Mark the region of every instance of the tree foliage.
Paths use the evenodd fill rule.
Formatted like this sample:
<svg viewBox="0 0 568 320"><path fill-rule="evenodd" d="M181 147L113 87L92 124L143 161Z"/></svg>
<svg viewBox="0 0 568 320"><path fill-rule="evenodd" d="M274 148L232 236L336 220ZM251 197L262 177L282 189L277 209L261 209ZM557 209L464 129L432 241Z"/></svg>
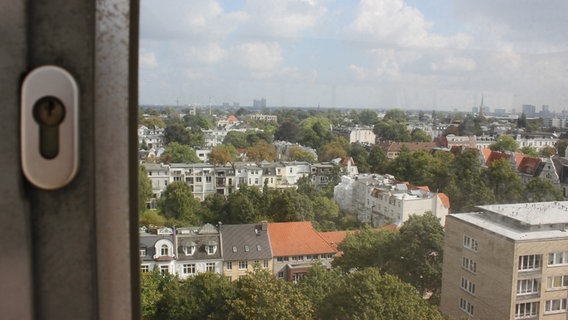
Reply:
<svg viewBox="0 0 568 320"><path fill-rule="evenodd" d="M497 151L501 152L508 151L514 152L515 151L519 148L519 146L515 139L511 136L507 135L500 135L495 143L489 145L489 148L493 151Z"/></svg>
<svg viewBox="0 0 568 320"><path fill-rule="evenodd" d="M407 130L406 123L400 122L393 120L383 120L376 124L373 130L374 132L381 141L388 141L407 142L411 141L411 136L409 131Z"/></svg>
<svg viewBox="0 0 568 320"><path fill-rule="evenodd" d="M175 219L189 225L200 225L201 223L199 215L200 205L199 200L194 197L190 186L184 182L172 182L162 194L159 203L160 210L165 217Z"/></svg>
<svg viewBox="0 0 568 320"><path fill-rule="evenodd" d="M201 162L197 156L195 150L190 147L186 145L182 145L176 142L172 142L168 144L160 158L160 162L167 163L197 163Z"/></svg>
<svg viewBox="0 0 568 320"><path fill-rule="evenodd" d="M182 145L190 145L190 135L188 130L181 124L173 124L167 126L164 130L164 135L163 140L166 145L172 142L176 142Z"/></svg>
<svg viewBox="0 0 568 320"><path fill-rule="evenodd" d="M246 150L247 156L250 161L259 162L264 161L273 162L276 158L276 149L274 145L270 144L264 140L261 140Z"/></svg>
<svg viewBox="0 0 568 320"><path fill-rule="evenodd" d="M322 162L326 162L336 158L341 158L347 156L347 152L341 142L337 139L322 146L318 151L318 161Z"/></svg>
<svg viewBox="0 0 568 320"><path fill-rule="evenodd" d="M233 162L237 160L238 156L237 150L235 149L233 145L229 144L221 144L214 147L209 155L209 163L214 164L223 165L227 163Z"/></svg>
<svg viewBox="0 0 568 320"><path fill-rule="evenodd" d="M291 161L298 161L305 162L314 163L316 159L315 158L313 154L307 151L300 147L296 146L292 146L288 151L288 160Z"/></svg>
<svg viewBox="0 0 568 320"><path fill-rule="evenodd" d="M495 196L495 201L498 203L516 203L524 200L524 191L522 183L518 175L513 170L511 163L506 159L497 159L490 164L488 169L484 171L485 180Z"/></svg>
<svg viewBox="0 0 568 320"><path fill-rule="evenodd" d="M526 196L526 200L530 202L558 201L563 200L563 193L558 187L554 186L550 180L542 179L537 177L526 184L525 188Z"/></svg>
<svg viewBox="0 0 568 320"><path fill-rule="evenodd" d="M400 280L394 276L380 273L378 269L372 268L367 268L357 272L348 274L339 279L340 284L334 287L316 311L317 319L378 319L390 320L405 319L444 319L436 308L425 301L416 293L416 289Z"/></svg>
<svg viewBox="0 0 568 320"><path fill-rule="evenodd" d="M146 208L146 201L151 198L153 194L151 181L148 176L147 172L144 166L140 165L139 167L138 184L138 206L139 212L143 212Z"/></svg>

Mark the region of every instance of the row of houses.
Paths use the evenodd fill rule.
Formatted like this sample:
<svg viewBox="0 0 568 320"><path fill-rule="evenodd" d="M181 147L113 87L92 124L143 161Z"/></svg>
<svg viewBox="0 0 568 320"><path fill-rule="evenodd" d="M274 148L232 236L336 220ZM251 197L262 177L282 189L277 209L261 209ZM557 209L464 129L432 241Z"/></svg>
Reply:
<svg viewBox="0 0 568 320"><path fill-rule="evenodd" d="M260 188L267 187L278 189L297 187L298 180L303 177L309 177L312 184L317 187L327 184L334 175L338 175L341 170L346 174L350 175L358 173L356 165L351 158L339 159L330 162L311 164L307 162L279 162L273 163L265 161L259 163L249 162L239 162L223 165L217 165L205 163L179 163L165 164L145 163L141 164L146 170L148 177L152 181L153 200L149 202L150 206L172 182L181 181L189 184L195 197L202 201L209 195L216 194L227 196L238 189L243 185Z"/></svg>
<svg viewBox="0 0 568 320"><path fill-rule="evenodd" d="M212 272L225 275L229 280L235 280L256 268L266 269L281 279L295 281L308 272L314 262L330 269L334 257L338 254L337 244L345 238L348 232L317 232L310 222L263 223L257 224L225 225L214 226L209 223L199 227L160 228L151 233L146 229L140 230L140 249L141 271L146 272L154 270L175 275L182 279L204 272Z"/></svg>

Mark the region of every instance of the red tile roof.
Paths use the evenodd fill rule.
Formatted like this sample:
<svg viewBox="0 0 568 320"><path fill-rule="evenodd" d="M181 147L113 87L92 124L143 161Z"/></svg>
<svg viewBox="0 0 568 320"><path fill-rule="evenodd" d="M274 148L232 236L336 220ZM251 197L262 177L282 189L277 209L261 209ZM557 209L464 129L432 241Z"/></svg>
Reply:
<svg viewBox="0 0 568 320"><path fill-rule="evenodd" d="M229 121L233 122L238 121L237 117L233 115L230 115L227 119L227 121Z"/></svg>
<svg viewBox="0 0 568 320"><path fill-rule="evenodd" d="M283 223L269 223L268 226L270 240L274 256L282 256L303 255L329 253L337 253L337 250L331 245L315 230L310 222L285 222Z"/></svg>
<svg viewBox="0 0 568 320"><path fill-rule="evenodd" d="M484 163L487 164L490 156L492 154L492 150L488 148L483 148L481 151L482 154L484 158Z"/></svg>
<svg viewBox="0 0 568 320"><path fill-rule="evenodd" d="M445 208L450 208L450 203L449 198L446 194L442 193L438 193L438 196Z"/></svg>
<svg viewBox="0 0 568 320"><path fill-rule="evenodd" d="M320 232L319 234L330 244L335 248L345 239L348 234L352 234L355 232L353 231L334 231L330 232Z"/></svg>
<svg viewBox="0 0 568 320"><path fill-rule="evenodd" d="M528 157L524 157L520 162L518 167L518 171L523 173L528 174L534 175L542 161L541 159L537 158Z"/></svg>

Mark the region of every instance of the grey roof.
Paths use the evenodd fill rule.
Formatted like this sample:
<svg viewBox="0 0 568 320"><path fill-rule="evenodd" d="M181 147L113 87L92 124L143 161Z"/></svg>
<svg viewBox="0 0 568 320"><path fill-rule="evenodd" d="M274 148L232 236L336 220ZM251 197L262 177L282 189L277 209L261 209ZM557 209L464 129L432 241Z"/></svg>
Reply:
<svg viewBox="0 0 568 320"><path fill-rule="evenodd" d="M479 206L482 210L490 211L528 225L543 225L563 223L564 224L568 224L568 201L553 202L524 203L516 204L503 204Z"/></svg>
<svg viewBox="0 0 568 320"><path fill-rule="evenodd" d="M173 239L172 235L158 235L146 233L140 233L139 241L139 245L140 249L146 248L146 254L144 257L140 257L142 260L147 261L153 260L153 257L156 253L155 249L155 245L157 241L162 239L166 239L173 243Z"/></svg>
<svg viewBox="0 0 568 320"><path fill-rule="evenodd" d="M223 253L224 260L249 260L272 259L272 252L268 232L267 222L262 224L223 225L221 229Z"/></svg>

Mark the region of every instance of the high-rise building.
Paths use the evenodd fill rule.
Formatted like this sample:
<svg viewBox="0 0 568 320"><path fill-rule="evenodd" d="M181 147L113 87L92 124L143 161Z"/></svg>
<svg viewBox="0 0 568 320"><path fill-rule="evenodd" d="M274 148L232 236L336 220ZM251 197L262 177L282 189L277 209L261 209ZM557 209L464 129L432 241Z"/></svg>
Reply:
<svg viewBox="0 0 568 320"><path fill-rule="evenodd" d="M568 201L480 206L481 212L454 214L446 216L446 226L442 283L441 312L455 319L567 319L568 277L568 233L566 229L568 222Z"/></svg>
<svg viewBox="0 0 568 320"><path fill-rule="evenodd" d="M528 105L524 104L526 105L522 105L522 114L523 112L526 116L531 117L535 116L536 112L536 106L532 105Z"/></svg>
<svg viewBox="0 0 568 320"><path fill-rule="evenodd" d="M260 108L265 108L266 106L266 99L264 98L260 99L254 99L253 102L253 107Z"/></svg>

